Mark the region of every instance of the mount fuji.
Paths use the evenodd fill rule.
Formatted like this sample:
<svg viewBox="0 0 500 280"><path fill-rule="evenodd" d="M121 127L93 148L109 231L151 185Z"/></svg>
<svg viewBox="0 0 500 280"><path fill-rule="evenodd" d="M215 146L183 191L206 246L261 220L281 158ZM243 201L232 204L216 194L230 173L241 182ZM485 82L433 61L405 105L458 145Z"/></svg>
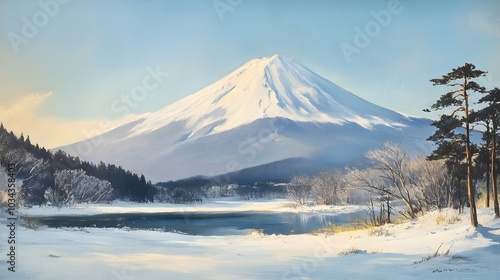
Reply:
<svg viewBox="0 0 500 280"><path fill-rule="evenodd" d="M113 163L146 176L155 181L173 180L199 175L209 176L240 173L249 176L262 176L270 179L287 177L299 172L312 171L361 161L366 150L380 147L386 140L400 143L414 150L424 145L426 136L432 134L429 120L407 116L373 104L347 91L318 75L294 60L278 55L253 59L220 80L199 91L155 112L142 115L134 120L111 131L87 140L66 146L61 149L82 159L95 162L103 161Z"/></svg>

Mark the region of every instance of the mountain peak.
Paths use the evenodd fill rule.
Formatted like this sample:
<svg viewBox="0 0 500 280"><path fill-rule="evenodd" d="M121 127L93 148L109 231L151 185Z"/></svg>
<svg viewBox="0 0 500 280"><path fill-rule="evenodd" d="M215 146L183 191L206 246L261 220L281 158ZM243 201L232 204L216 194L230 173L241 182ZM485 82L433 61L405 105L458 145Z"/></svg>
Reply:
<svg viewBox="0 0 500 280"><path fill-rule="evenodd" d="M268 58L267 57L263 59L268 59L269 61L270 62L280 61L288 59L287 57L279 54L275 54L270 57Z"/></svg>
<svg viewBox="0 0 500 280"><path fill-rule="evenodd" d="M326 163L341 163L363 155L367 151L388 140L400 139L415 144L415 134L432 127L427 123L420 124L399 114L366 101L323 78L294 60L278 55L253 59L209 86L160 110L141 117L84 143L78 143L62 148L72 154L84 147L92 147L87 154L77 154L83 159L97 162L104 159L157 180L178 179L196 175L224 174L243 169L278 162L281 167L284 160L300 158L310 160L313 167L324 168ZM295 166L295 163L286 161L285 165Z"/></svg>
<svg viewBox="0 0 500 280"><path fill-rule="evenodd" d="M253 59L248 62L241 67L239 68L247 68L250 66L256 66L260 68L264 68L271 65L276 64L281 64L285 62L292 63L294 61L286 56L278 54L274 54L274 55L267 57L262 57Z"/></svg>
<svg viewBox="0 0 500 280"><path fill-rule="evenodd" d="M274 54L273 56L253 59L213 84L157 112L153 113L140 124L133 128L134 135L150 132L160 128L174 121L185 121L187 127L192 131L192 135L204 135L226 131L262 118L286 118L294 121L341 124L353 122L370 129L374 125L399 126L401 115L363 100L313 72L299 63L282 55Z"/></svg>
<svg viewBox="0 0 500 280"><path fill-rule="evenodd" d="M265 57L257 58L257 60L273 61L274 60L283 58L285 56L275 53L277 54L271 55L273 56Z"/></svg>

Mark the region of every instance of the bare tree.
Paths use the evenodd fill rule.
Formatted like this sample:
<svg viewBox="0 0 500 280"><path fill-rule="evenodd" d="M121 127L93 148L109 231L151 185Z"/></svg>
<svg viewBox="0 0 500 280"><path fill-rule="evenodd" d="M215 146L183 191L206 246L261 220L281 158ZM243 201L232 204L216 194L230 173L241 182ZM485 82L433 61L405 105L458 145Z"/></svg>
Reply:
<svg viewBox="0 0 500 280"><path fill-rule="evenodd" d="M428 160L423 156L411 156L401 147L393 143L386 142L383 149L373 150L367 153L367 157L371 162L370 167L363 170L355 169L351 169L348 174L349 181L357 187L366 190L373 196L375 195L381 203L385 203L384 207L388 210L388 220L390 220L390 201L395 200L400 200L404 201L408 209L408 213L411 218L415 218L417 213L422 210L439 209L452 206L454 192L453 183L448 173L445 160Z"/></svg>
<svg viewBox="0 0 500 280"><path fill-rule="evenodd" d="M48 188L45 192L45 198L51 205L59 207L75 203L97 203L106 202L112 199L112 195L113 191L110 183L107 181L100 180L94 177L87 176L83 170L59 170L55 172L54 179L54 188Z"/></svg>
<svg viewBox="0 0 500 280"><path fill-rule="evenodd" d="M410 174L410 157L406 151L393 143L386 142L383 149L372 150L367 153L367 158L372 161L372 168L376 170L380 177L384 179L387 185L383 187L376 185L370 187L382 192L383 192L392 197L403 200L407 206L410 217L415 218L416 214L419 210L414 203L412 187L412 177Z"/></svg>
<svg viewBox="0 0 500 280"><path fill-rule="evenodd" d="M287 193L290 198L298 205L300 206L306 204L310 196L311 188L311 178L307 176L298 176L293 178L287 187Z"/></svg>
<svg viewBox="0 0 500 280"><path fill-rule="evenodd" d="M17 172L17 179L22 182L19 186L18 197L19 203L27 205L38 204L43 203L43 195L48 185L50 185L53 179L52 176L52 167L48 161L36 157L32 154L28 153L21 149L13 149L15 150L10 150L0 155L1 160L13 163L19 168Z"/></svg>
<svg viewBox="0 0 500 280"><path fill-rule="evenodd" d="M344 174L339 170L321 171L317 176L310 178L311 192L311 196L315 199L317 204L324 205L331 205L338 204L342 202L346 202L350 192L349 185L345 180Z"/></svg>
<svg viewBox="0 0 500 280"><path fill-rule="evenodd" d="M430 161L421 156L418 156L411 159L409 166L410 175L413 186L413 190L415 194L415 201L419 208L429 210L433 208L441 209L447 207L452 207L453 197L452 183L448 174L444 160L436 160Z"/></svg>
<svg viewBox="0 0 500 280"><path fill-rule="evenodd" d="M390 202L399 198L393 191L394 191L386 179L382 177L379 171L373 168L368 168L366 169L349 169L348 173L345 175L346 181L349 181L351 186L356 189L361 189L368 193L368 198L367 196L370 218L374 224L382 224L384 221L384 216L388 216L385 221L390 222L391 207ZM380 214L377 219L376 216L373 201L374 196L380 205Z"/></svg>

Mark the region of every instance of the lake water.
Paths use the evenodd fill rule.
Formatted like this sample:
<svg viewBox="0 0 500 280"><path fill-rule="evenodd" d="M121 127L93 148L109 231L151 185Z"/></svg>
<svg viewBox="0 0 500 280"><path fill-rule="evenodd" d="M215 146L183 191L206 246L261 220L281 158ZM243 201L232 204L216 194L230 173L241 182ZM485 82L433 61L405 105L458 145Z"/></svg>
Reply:
<svg viewBox="0 0 500 280"><path fill-rule="evenodd" d="M267 234L297 234L306 233L332 224L345 224L360 219L366 218L366 213L362 211L354 213L343 214L319 213L283 213L250 211L246 212L220 213L216 212L208 213L177 213L103 214L87 216L66 216L29 218L49 227L76 227L119 228L142 229L159 230L167 232L177 232L192 235L204 235L208 236L219 235L236 235L245 234L253 230L263 230Z"/></svg>

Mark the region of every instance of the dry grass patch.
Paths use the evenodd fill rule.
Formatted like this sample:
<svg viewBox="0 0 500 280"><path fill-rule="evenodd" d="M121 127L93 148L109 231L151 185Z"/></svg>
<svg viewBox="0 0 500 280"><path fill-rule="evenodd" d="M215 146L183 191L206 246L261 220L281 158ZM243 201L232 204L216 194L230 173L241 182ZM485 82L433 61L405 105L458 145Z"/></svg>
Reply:
<svg viewBox="0 0 500 280"><path fill-rule="evenodd" d="M337 233L355 231L365 229L369 229L373 227L368 222L360 220L349 223L337 225L333 224L332 223L327 226L311 232L311 234L317 235L320 234L333 234Z"/></svg>
<svg viewBox="0 0 500 280"><path fill-rule="evenodd" d="M438 225L441 224L454 224L459 221L461 220L460 216L455 213L449 214L441 213L437 216L436 217L436 222Z"/></svg>
<svg viewBox="0 0 500 280"><path fill-rule="evenodd" d="M352 254L358 254L363 252L365 252L356 247L350 247L343 250L338 253L339 256L344 256Z"/></svg>
<svg viewBox="0 0 500 280"><path fill-rule="evenodd" d="M434 254L424 257L420 260L419 261L415 261L414 264L419 264L441 256L447 256L450 254L451 246L450 247L447 251L440 253L439 251L443 244L442 242L440 246L439 246ZM452 257L453 259L453 256Z"/></svg>
<svg viewBox="0 0 500 280"><path fill-rule="evenodd" d="M451 254L450 261L468 260L469 258L469 257L458 254L453 254L452 256Z"/></svg>
<svg viewBox="0 0 500 280"><path fill-rule="evenodd" d="M368 230L368 234L371 236L385 236L389 234L389 231L383 227L373 227Z"/></svg>

